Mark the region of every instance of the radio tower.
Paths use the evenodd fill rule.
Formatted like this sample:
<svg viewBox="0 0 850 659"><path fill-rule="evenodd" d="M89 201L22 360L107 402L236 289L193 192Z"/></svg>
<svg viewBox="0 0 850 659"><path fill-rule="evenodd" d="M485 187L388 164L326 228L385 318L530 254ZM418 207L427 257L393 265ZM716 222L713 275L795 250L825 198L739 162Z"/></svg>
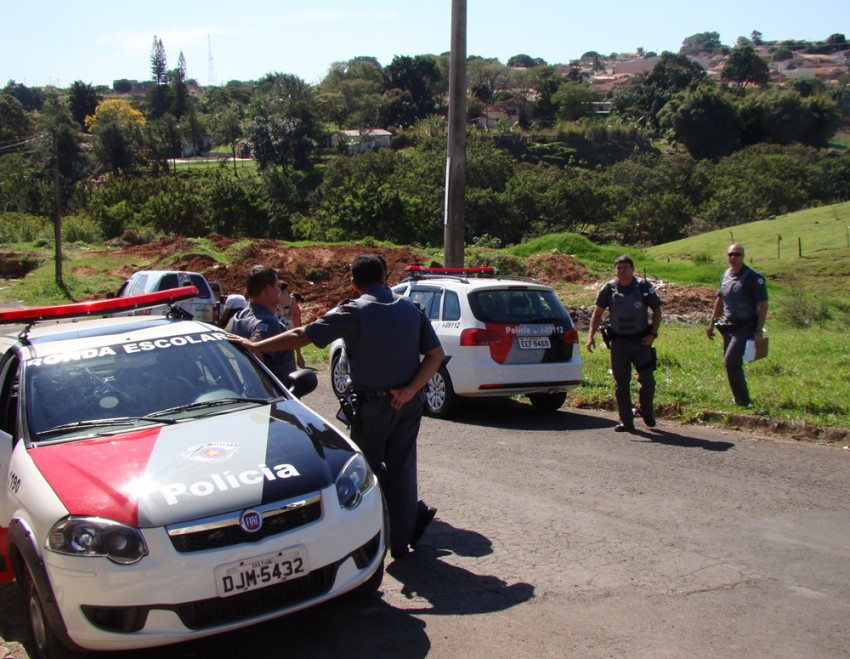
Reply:
<svg viewBox="0 0 850 659"><path fill-rule="evenodd" d="M211 41L209 33L208 35L208 86L215 86L217 83L215 72L211 47Z"/></svg>

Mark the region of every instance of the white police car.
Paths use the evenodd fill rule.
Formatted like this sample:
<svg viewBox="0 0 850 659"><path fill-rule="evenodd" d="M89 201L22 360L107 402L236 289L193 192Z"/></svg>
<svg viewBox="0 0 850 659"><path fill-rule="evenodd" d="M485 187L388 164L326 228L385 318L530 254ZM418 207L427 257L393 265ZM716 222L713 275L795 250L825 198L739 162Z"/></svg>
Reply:
<svg viewBox="0 0 850 659"><path fill-rule="evenodd" d="M55 307L0 312L0 324L18 324L15 331L0 325L0 582L16 579L24 591L35 656L57 657L71 650L122 650L163 645L232 630L320 603L347 592L364 595L380 587L385 551L385 512L378 482L355 445L295 397L316 387L295 377L291 393L252 356L228 342L218 327L172 315L82 319L78 317L119 313L141 305L172 303L198 294L193 286L146 295Z"/></svg>
<svg viewBox="0 0 850 659"><path fill-rule="evenodd" d="M426 387L426 410L431 416L448 417L464 397L527 395L535 409L554 412L564 404L568 391L581 383L582 368L577 331L570 317L551 288L529 278L496 276L492 268L427 268L412 265L406 270L410 276L392 288L395 293L408 296L421 304L428 315L446 353L446 361ZM339 339L330 346L331 378L335 393L340 394L348 384L348 363L343 342Z"/></svg>

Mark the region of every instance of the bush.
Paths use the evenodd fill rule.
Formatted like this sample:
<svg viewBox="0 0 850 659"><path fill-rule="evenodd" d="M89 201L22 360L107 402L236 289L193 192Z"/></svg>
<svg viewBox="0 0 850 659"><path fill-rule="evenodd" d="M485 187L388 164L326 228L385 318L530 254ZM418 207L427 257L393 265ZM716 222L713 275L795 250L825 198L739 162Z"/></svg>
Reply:
<svg viewBox="0 0 850 659"><path fill-rule="evenodd" d="M64 242L71 242L96 243L102 241L102 235L99 227L95 221L85 214L66 217L62 221L62 234Z"/></svg>
<svg viewBox="0 0 850 659"><path fill-rule="evenodd" d="M33 242L41 236L48 235L52 229L52 224L46 218L21 212L0 213L0 243Z"/></svg>

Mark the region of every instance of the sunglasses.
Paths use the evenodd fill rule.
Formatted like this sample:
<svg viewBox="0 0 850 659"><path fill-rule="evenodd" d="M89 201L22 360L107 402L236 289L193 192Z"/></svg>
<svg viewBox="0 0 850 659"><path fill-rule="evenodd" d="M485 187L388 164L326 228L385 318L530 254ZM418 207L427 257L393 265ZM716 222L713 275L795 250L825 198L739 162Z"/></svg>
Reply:
<svg viewBox="0 0 850 659"><path fill-rule="evenodd" d="M729 256L739 257L744 255L743 254L742 252L730 252L726 255Z"/></svg>

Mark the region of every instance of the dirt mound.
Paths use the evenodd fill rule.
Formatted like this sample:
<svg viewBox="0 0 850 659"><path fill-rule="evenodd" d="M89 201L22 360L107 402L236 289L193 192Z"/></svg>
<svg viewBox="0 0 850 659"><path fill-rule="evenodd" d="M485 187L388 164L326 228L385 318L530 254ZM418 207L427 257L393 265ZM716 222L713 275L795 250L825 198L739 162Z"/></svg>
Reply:
<svg viewBox="0 0 850 659"><path fill-rule="evenodd" d="M530 257L527 262L527 270L530 276L548 285L552 285L558 282L585 282L588 278L588 271L582 264L569 255L550 253Z"/></svg>

